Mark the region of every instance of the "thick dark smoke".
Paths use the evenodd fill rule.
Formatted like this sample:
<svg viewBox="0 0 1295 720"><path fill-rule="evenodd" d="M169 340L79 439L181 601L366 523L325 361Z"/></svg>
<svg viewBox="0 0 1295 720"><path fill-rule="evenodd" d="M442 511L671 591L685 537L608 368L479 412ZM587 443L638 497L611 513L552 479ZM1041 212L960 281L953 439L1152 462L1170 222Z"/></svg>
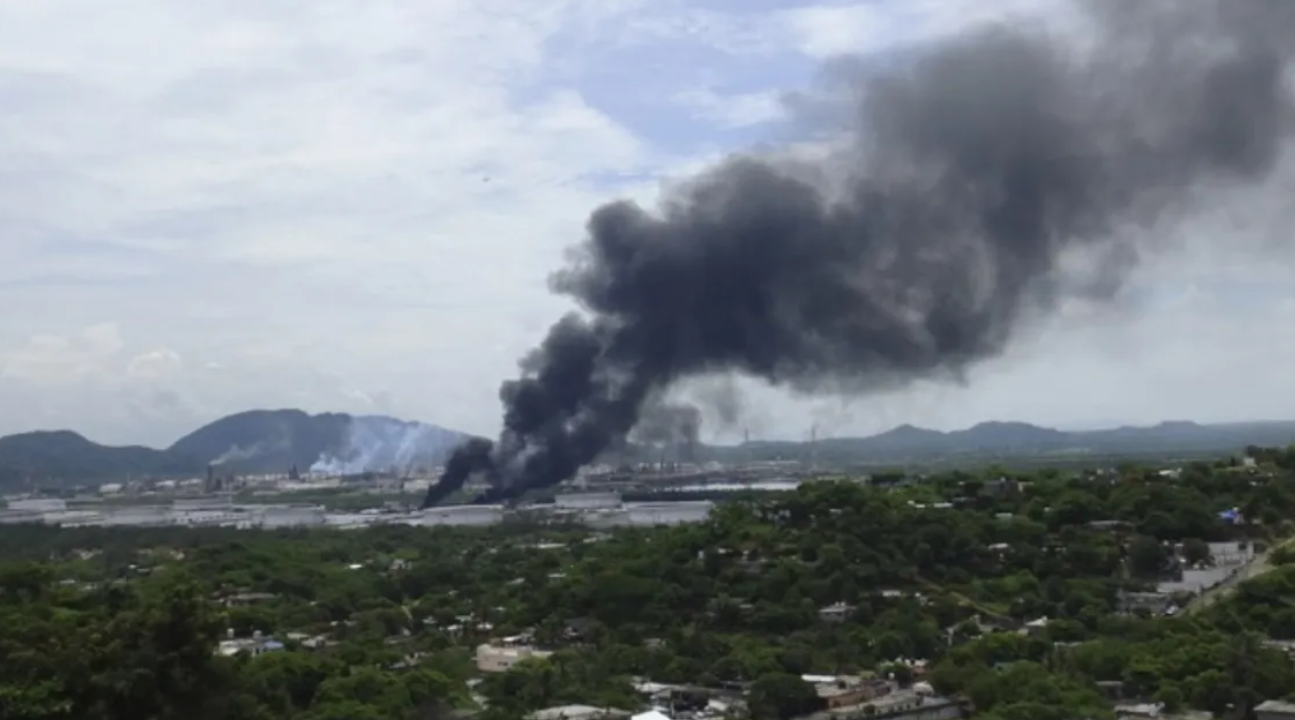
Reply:
<svg viewBox="0 0 1295 720"><path fill-rule="evenodd" d="M457 483L450 485L443 481L431 487L424 501L424 507L437 505L459 489L473 473L492 473L493 465L490 461L490 453L493 445L490 441L480 438L471 438L457 449L446 462L443 477L459 478Z"/></svg>
<svg viewBox="0 0 1295 720"><path fill-rule="evenodd" d="M700 436L702 413L698 407L680 402L671 403L663 400L648 401L640 410L638 419L629 436L633 442L650 446L660 451L670 451L672 460L693 461Z"/></svg>
<svg viewBox="0 0 1295 720"><path fill-rule="evenodd" d="M974 363L1000 355L1028 320L1050 310L1075 285L1062 260L1077 251L1104 259L1091 293L1112 292L1136 259L1136 232L1201 200L1204 186L1259 185L1279 161L1291 128L1286 72L1295 43L1295 3L1290 0L1095 0L1084 3L1084 30L1065 42L1039 31L986 28L872 66L858 63L838 96L857 100L848 143L822 164L734 156L665 197L657 215L629 202L614 202L593 211L579 259L553 277L553 289L576 299L588 315L563 317L524 365L522 377L503 385L504 430L497 444L477 442L461 447L427 501L433 504L480 470L492 483L486 500L504 500L566 479L640 424L642 407L681 379L725 372L751 375L802 392L862 393L905 386L918 379L960 379Z"/></svg>

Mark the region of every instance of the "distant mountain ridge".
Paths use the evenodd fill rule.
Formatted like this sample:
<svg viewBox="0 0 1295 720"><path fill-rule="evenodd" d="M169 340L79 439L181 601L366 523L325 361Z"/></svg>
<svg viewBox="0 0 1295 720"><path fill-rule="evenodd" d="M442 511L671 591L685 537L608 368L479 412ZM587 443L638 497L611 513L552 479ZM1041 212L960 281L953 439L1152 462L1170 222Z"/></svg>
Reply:
<svg viewBox="0 0 1295 720"><path fill-rule="evenodd" d="M1019 457L1027 455L1105 456L1130 455L1149 456L1179 452L1237 452L1249 445L1284 446L1295 443L1295 421L1267 421L1209 424L1200 424L1189 421L1169 421L1146 427L1126 426L1102 430L1065 431L1019 422L989 421L966 429L946 432L905 425L870 437L824 439L817 441L813 451L821 461L909 462L935 458L980 457ZM723 459L738 452L755 459L806 456L806 443L773 441L753 442L736 450L715 455L716 448L708 448L711 459Z"/></svg>
<svg viewBox="0 0 1295 720"><path fill-rule="evenodd" d="M0 437L0 491L38 485L120 481L133 477L198 477L212 462L240 473L285 472L294 465L303 472L313 469L340 475L393 468L399 471L436 465L468 435L432 425L382 416L356 416L332 413L311 415L299 410L255 410L224 417L197 430L163 450L137 446L114 447L99 445L71 431L43 431ZM787 441L753 441L740 445L696 447L697 460L731 462L815 457L821 463L914 463L926 460L968 460L1036 456L1066 458L1238 452L1248 445L1283 446L1295 443L1295 420L1212 424L1174 420L1147 427L1126 426L1103 430L1065 431L1019 422L987 421L963 430L946 432L905 425L872 436L820 439L811 449L808 443ZM643 458L660 457L656 451L647 451Z"/></svg>
<svg viewBox="0 0 1295 720"><path fill-rule="evenodd" d="M286 472L294 466L304 473L312 468L340 474L393 469L401 471L438 464L448 451L468 436L434 425L381 416L356 416L334 413L311 415L297 409L248 411L224 417L198 429L163 450L139 446L114 447L97 444L72 431L40 431L0 437L0 490L35 485L123 481L132 477L201 477L209 464L242 474Z"/></svg>

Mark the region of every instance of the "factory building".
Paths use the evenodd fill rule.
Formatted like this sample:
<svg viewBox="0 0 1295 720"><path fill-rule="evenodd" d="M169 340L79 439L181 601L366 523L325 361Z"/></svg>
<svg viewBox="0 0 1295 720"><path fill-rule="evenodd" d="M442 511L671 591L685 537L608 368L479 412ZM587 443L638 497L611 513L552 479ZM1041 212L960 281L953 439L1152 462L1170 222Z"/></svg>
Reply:
<svg viewBox="0 0 1295 720"><path fill-rule="evenodd" d="M554 497L554 509L559 510L580 510L614 508L619 507L622 503L622 499L619 493L613 492L580 492L559 494Z"/></svg>

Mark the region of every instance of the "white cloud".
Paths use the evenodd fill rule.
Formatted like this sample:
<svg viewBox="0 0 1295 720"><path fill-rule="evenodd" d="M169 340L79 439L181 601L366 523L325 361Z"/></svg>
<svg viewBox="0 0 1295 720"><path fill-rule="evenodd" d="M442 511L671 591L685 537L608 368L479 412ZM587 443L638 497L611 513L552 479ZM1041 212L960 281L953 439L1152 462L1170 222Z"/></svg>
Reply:
<svg viewBox="0 0 1295 720"><path fill-rule="evenodd" d="M617 195L649 196L658 178L684 172L738 143L729 133L781 118L782 70L839 52L867 50L955 31L969 21L1042 8L1036 1L869 0L772 9L766 4L630 0L257 1L49 0L0 3L0 418L0 432L71 426L103 441L164 443L223 413L259 406L388 412L487 433L498 425L496 388L566 304L547 293L545 278L579 236L590 208ZM887 418L957 419L1036 414L1045 419L1086 416L1096 387L1147 382L1162 390L1119 393L1113 415L1155 414L1157 397L1181 403L1184 415L1243 413L1242 389L1295 354L1281 345L1260 354L1219 345L1276 316L1254 315L1242 326L1220 309L1189 333L1182 310L1157 310L1139 330L1059 329L1048 353L1009 358L974 388L877 401L895 409ZM1188 408L1191 368L1214 372L1222 358L1261 363ZM1100 337L1187 371L1142 373L1127 353L1117 362L1094 350ZM871 428L876 418L855 412L851 424Z"/></svg>
<svg viewBox="0 0 1295 720"><path fill-rule="evenodd" d="M251 364L270 362L336 369L356 384L383 385L389 361L430 387L419 403L462 384L459 354L485 351L471 380L486 388L511 371L520 346L536 338L555 305L544 293L544 276L579 234L586 211L616 189L592 181L596 174L645 172L663 161L653 148L585 101L578 89L545 80L546 47L562 32L575 44L634 6L628 2L541 1L188 3L136 0L110 9L89 0L0 5L0 184L0 227L10 240L0 252L0 286L6 307L24 307L0 334L9 384L137 380L161 370L158 359L93 365L111 355L76 328L108 322L130 337L135 351L165 346L172 357L225 365L227 375L250 370L222 359L231 353L247 355ZM403 411L476 426L494 412L488 391L470 420L429 405L403 405ZM271 384L243 402L286 405L289 394ZM188 430L179 426L139 428L151 440ZM81 426L96 412L92 404L59 422ZM6 431L26 426L26 412L3 418ZM356 405L367 389L346 395L348 408ZM207 413L235 409L222 402ZM189 373L187 383L211 382Z"/></svg>
<svg viewBox="0 0 1295 720"><path fill-rule="evenodd" d="M903 2L862 2L803 6L786 10L781 18L799 49L812 56L822 58L865 52L951 35L987 23L1035 22L1044 21L1052 25L1069 20L1073 15L1070 4L1063 0L997 0L990 2L968 2L964 0L903 0Z"/></svg>
<svg viewBox="0 0 1295 720"><path fill-rule="evenodd" d="M316 368L311 362L296 363L255 352L229 354L226 362L193 363L168 347L136 353L115 325L92 326L64 336L45 335L32 338L25 346L0 356L0 407L8 411L0 418L5 430L72 427L96 439L118 443L162 443L211 419L211 412L260 407L302 407L318 413L341 405L358 412L386 412L389 397L349 386L344 379Z"/></svg>
<svg viewBox="0 0 1295 720"><path fill-rule="evenodd" d="M110 322L88 327L71 336L45 334L32 336L25 345L11 352L0 367L0 377L10 380L42 385L59 385L69 380L97 376L105 370L104 361L117 355L123 346L118 327Z"/></svg>
<svg viewBox="0 0 1295 720"><path fill-rule="evenodd" d="M184 370L183 362L179 355L172 350L164 348L143 353L135 356L126 363L126 375L130 378L148 381L157 381L172 377Z"/></svg>
<svg viewBox="0 0 1295 720"><path fill-rule="evenodd" d="M784 117L785 111L781 94L777 91L771 91L736 94L724 94L711 89L694 89L679 93L675 96L676 101L693 108L703 118L722 128L739 128L774 121Z"/></svg>

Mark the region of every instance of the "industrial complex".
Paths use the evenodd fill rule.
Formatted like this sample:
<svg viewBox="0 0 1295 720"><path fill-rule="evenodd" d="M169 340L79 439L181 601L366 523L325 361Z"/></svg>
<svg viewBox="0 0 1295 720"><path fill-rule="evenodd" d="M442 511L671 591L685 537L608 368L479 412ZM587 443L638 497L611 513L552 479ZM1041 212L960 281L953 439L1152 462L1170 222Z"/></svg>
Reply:
<svg viewBox="0 0 1295 720"><path fill-rule="evenodd" d="M482 525L500 522L511 514L529 513L601 527L671 524L700 521L709 513L713 503L707 500L654 503L624 503L614 494L595 494L589 498L577 493L567 501L518 510L496 505L458 505L420 510L397 508L372 508L357 512L329 511L318 505L278 503L235 503L230 496L189 499L176 498L165 504L104 504L72 503L62 498L8 498L6 508L0 510L0 524L19 523L41 523L67 527L86 526L163 526L260 528L323 527L343 529L395 524L418 526L453 525Z"/></svg>
<svg viewBox="0 0 1295 720"><path fill-rule="evenodd" d="M717 498L737 492L791 490L801 482L807 471L797 463L746 463L739 467L664 463L629 467L593 466L539 501L516 506L453 504L419 510L406 500L423 493L441 468L416 475L370 472L347 476L327 476L316 473L299 474L294 468L283 474L238 475L213 465L203 477L183 479L135 479L53 492L24 492L3 498L0 523L39 523L63 526L217 526L247 528L311 527L354 528L385 524L426 525L477 525L499 522L512 515L579 523L600 527L668 524L703 520ZM346 511L326 507L319 497L353 497ZM468 492L481 491L485 486L469 485Z"/></svg>

